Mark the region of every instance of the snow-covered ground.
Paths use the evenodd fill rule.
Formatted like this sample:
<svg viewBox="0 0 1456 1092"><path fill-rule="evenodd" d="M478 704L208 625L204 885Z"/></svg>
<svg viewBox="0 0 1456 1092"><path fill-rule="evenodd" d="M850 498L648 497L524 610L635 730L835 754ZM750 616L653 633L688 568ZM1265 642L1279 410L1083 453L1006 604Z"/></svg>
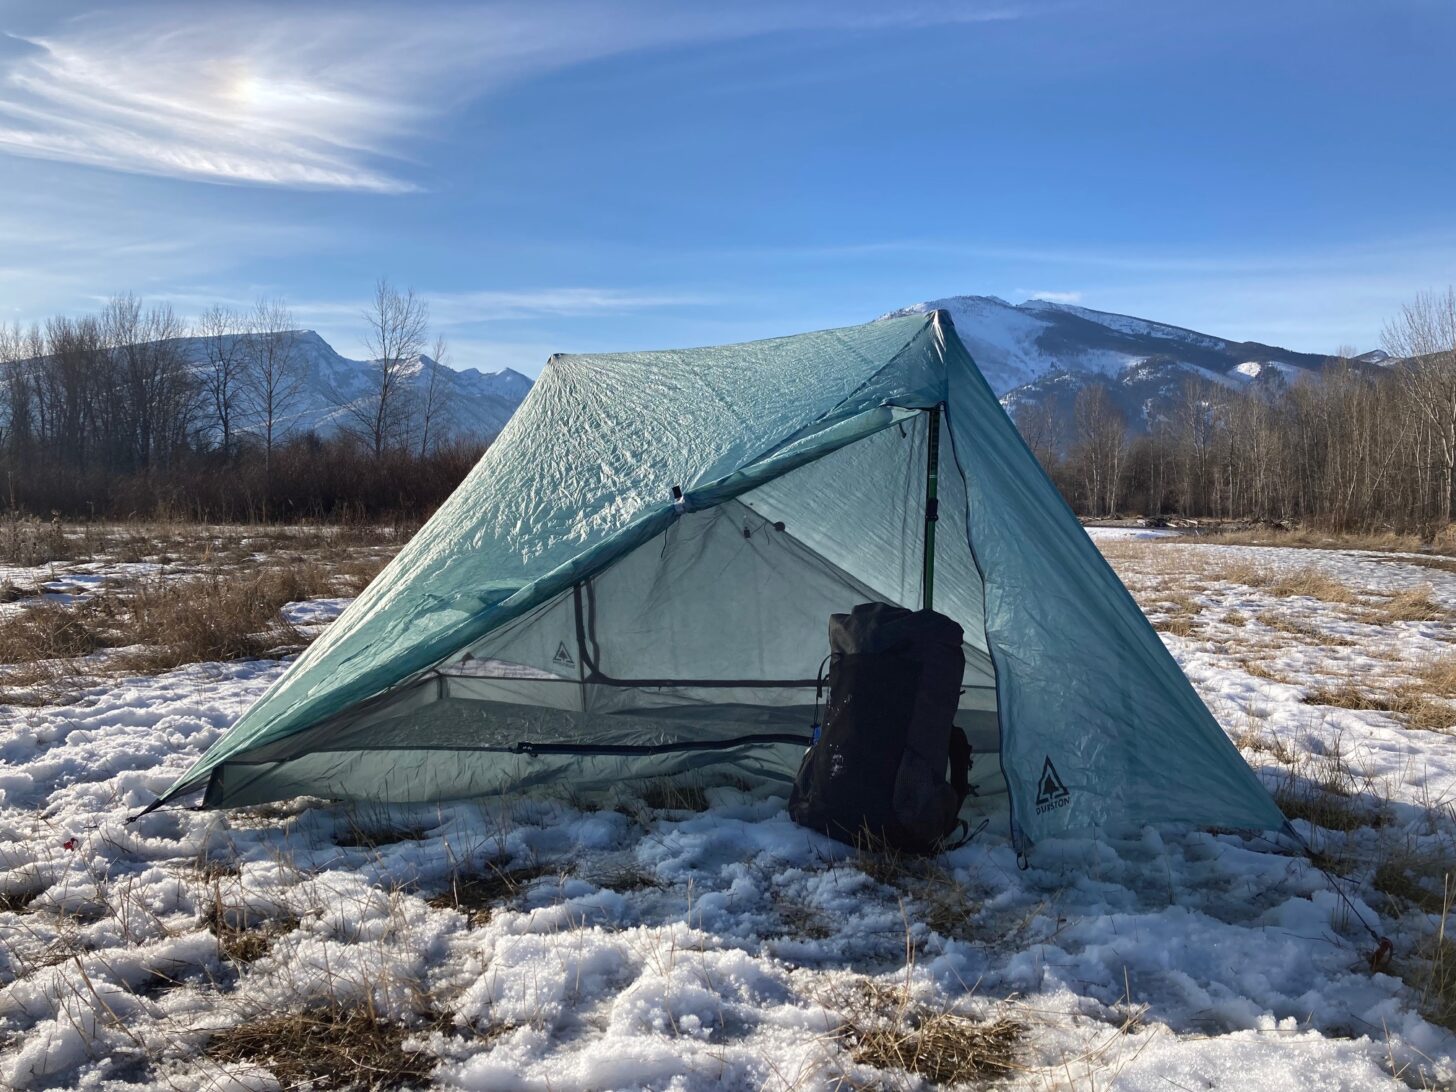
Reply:
<svg viewBox="0 0 1456 1092"><path fill-rule="evenodd" d="M1421 974L1437 916L1427 911L1431 869L1412 866L1401 898L1375 877L1382 862L1449 862L1456 831L1456 739L1448 729L1412 729L1399 711L1310 704L1343 684L1387 694L1412 691L1424 667L1456 650L1456 573L1387 555L1209 546L1111 536L1105 547L1206 700L1272 790L1346 779L1339 800L1362 819L1329 830L1294 821L1338 873L1360 912L1394 941L1394 959L1375 972L1365 958L1373 945L1318 871L1289 847L1239 833L1142 829L1044 843L1021 872L998 822L971 844L929 865L864 857L789 823L781 799L716 788L700 801L655 793L594 811L560 800L468 802L416 808L358 808L307 800L224 813L170 809L125 822L199 755L287 665L272 660L206 665L89 685L72 705L0 711L0 1087L279 1088L266 1057L217 1050L229 1031L298 1012L367 1013L373 1022L403 1026L402 1048L437 1087L481 1089L913 1088L921 1078L884 1068L883 1034L940 1058L930 1029L1000 1027L1006 1047L968 1066L976 1085L1023 1089L1357 1089L1449 1086L1456 1081L1456 1036L1422 1017ZM1380 608L1399 592L1428 587L1441 619L1381 622ZM289 619L316 632L342 608L335 599L288 606ZM1349 590L1344 603L1290 593L1312 571Z"/></svg>

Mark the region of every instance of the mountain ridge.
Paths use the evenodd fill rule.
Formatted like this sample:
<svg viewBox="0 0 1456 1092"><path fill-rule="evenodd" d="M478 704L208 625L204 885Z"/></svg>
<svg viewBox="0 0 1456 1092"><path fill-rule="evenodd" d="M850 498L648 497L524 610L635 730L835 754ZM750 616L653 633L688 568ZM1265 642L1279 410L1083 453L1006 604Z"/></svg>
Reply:
<svg viewBox="0 0 1456 1092"><path fill-rule="evenodd" d="M1252 341L1236 341L1161 322L1054 301L1033 299L1016 306L996 296L966 295L926 301L887 313L881 318L948 311L963 343L1009 413L1041 410L1059 435L1069 435L1076 397L1090 385L1103 385L1133 432L1144 432L1174 416L1179 403L1186 400L1187 380L1196 379L1235 388L1318 378L1332 358ZM1353 359L1357 367L1379 368L1388 362L1388 355L1376 349Z"/></svg>
<svg viewBox="0 0 1456 1092"><path fill-rule="evenodd" d="M533 386L531 378L509 367L489 373L476 368L454 369L421 354L404 364L401 409L418 413L426 399L431 373L436 376L435 416L430 429L443 439L450 434L488 440L497 435ZM342 356L314 329L290 330L298 371L298 392L278 422L287 434L313 433L325 438L347 430L371 397L374 362ZM179 347L195 373L206 370L207 337L191 336L170 340ZM253 334L226 335L235 342L248 340ZM244 420L240 431L253 432L257 426Z"/></svg>

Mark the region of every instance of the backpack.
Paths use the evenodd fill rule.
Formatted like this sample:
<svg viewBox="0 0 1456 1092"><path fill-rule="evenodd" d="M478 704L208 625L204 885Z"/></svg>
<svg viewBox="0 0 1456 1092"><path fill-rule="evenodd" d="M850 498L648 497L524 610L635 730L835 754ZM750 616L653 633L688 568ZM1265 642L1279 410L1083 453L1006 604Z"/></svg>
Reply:
<svg viewBox="0 0 1456 1092"><path fill-rule="evenodd" d="M959 811L969 791L971 749L964 732L954 725L964 670L961 627L953 620L931 610L913 611L887 603L875 602L856 605L850 614L835 614L830 619L829 696L823 721L801 763L789 798L789 812L794 821L850 844L878 843L913 853L935 853L959 824Z"/></svg>

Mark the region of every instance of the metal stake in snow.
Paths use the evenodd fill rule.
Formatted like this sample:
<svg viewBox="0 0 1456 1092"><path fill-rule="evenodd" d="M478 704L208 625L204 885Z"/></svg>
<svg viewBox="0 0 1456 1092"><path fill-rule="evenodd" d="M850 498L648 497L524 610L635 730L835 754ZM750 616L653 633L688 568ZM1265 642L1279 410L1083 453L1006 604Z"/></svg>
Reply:
<svg viewBox="0 0 1456 1092"><path fill-rule="evenodd" d="M928 434L924 546L922 588L923 596L922 607L928 610L933 608L935 529L938 518L938 463L940 420L940 406L936 405L928 411Z"/></svg>

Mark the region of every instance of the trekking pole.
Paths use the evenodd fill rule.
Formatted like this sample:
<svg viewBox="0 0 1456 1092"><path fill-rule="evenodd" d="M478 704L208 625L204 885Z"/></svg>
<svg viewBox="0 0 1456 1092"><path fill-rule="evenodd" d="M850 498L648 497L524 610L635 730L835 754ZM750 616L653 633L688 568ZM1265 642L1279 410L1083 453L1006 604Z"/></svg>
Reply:
<svg viewBox="0 0 1456 1092"><path fill-rule="evenodd" d="M937 405L928 410L928 434L924 548L922 585L923 599L922 607L928 610L933 608L935 530L938 519L938 462L941 406Z"/></svg>

